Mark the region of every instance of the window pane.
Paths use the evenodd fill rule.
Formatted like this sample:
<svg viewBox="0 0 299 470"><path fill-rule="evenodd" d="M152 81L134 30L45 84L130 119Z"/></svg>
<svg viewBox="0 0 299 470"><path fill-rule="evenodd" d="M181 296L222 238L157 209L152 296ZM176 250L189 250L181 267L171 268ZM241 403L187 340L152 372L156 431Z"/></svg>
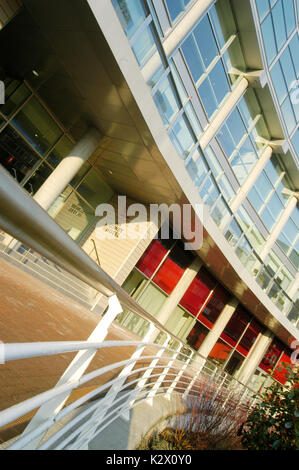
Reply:
<svg viewBox="0 0 299 470"><path fill-rule="evenodd" d="M173 129L171 132L172 139L174 139L178 144L179 150L180 148L180 153L184 156L188 156L189 153L191 149L194 144L194 138L186 122L186 120L184 116L180 116L177 121L173 127Z"/></svg>
<svg viewBox="0 0 299 470"><path fill-rule="evenodd" d="M235 346L242 333L249 322L251 318L249 314L240 307L237 307L237 309L229 321L220 337L226 341L233 346Z"/></svg>
<svg viewBox="0 0 299 470"><path fill-rule="evenodd" d="M266 15L269 11L269 5L268 0L256 0L256 3L260 20L262 21Z"/></svg>
<svg viewBox="0 0 299 470"><path fill-rule="evenodd" d="M217 282L203 267L201 269L185 293L180 302L180 305L183 307L193 315L196 316L201 308L208 297L212 289L216 286Z"/></svg>
<svg viewBox="0 0 299 470"><path fill-rule="evenodd" d="M274 34L272 23L271 15L268 15L266 19L263 22L261 27L267 59L269 65L272 62L275 57L276 53L276 50Z"/></svg>
<svg viewBox="0 0 299 470"><path fill-rule="evenodd" d="M42 154L48 150L59 138L62 134L61 129L56 124L48 113L34 96L28 103L26 103L19 113L13 118L12 122L31 144L33 146Z"/></svg>
<svg viewBox="0 0 299 470"><path fill-rule="evenodd" d="M214 324L225 306L228 302L231 296L230 296L229 292L225 290L222 286L218 285L213 292L212 296L205 307L200 316L204 316L206 318L212 323Z"/></svg>
<svg viewBox="0 0 299 470"><path fill-rule="evenodd" d="M196 322L193 328L190 332L187 338L187 344L189 344L193 349L198 350L200 346L209 332L209 329L207 328L199 322Z"/></svg>
<svg viewBox="0 0 299 470"><path fill-rule="evenodd" d="M238 145L242 138L246 133L246 129L243 123L239 113L237 109L235 109L226 120L226 123L229 129L235 144Z"/></svg>
<svg viewBox="0 0 299 470"><path fill-rule="evenodd" d="M157 106L164 123L164 124L168 125L171 121L179 109L179 104L168 76L161 84L156 92L154 96L154 100Z"/></svg>
<svg viewBox="0 0 299 470"><path fill-rule="evenodd" d="M144 273L147 277L151 277L152 275L167 252L167 248L162 245L158 240L154 240L149 246L144 253L136 265L137 268Z"/></svg>
<svg viewBox="0 0 299 470"><path fill-rule="evenodd" d="M272 11L272 14L277 46L279 52L286 40L286 33L283 19L283 15L282 2L280 1L278 2L277 2Z"/></svg>
<svg viewBox="0 0 299 470"><path fill-rule="evenodd" d="M195 82L197 82L203 72L203 67L197 46L194 39L192 35L189 35L187 39L183 43L181 47L184 56L190 70L192 76Z"/></svg>
<svg viewBox="0 0 299 470"><path fill-rule="evenodd" d="M274 66L270 72L274 87L279 100L280 105L281 104L287 95L288 92L286 86L285 82L284 77L281 70L280 62L278 61Z"/></svg>
<svg viewBox="0 0 299 470"><path fill-rule="evenodd" d="M7 126L0 134L0 162L19 183L40 163L40 159L24 141L10 126Z"/></svg>
<svg viewBox="0 0 299 470"><path fill-rule="evenodd" d="M210 353L208 357L218 366L222 366L222 365L225 361L229 355L232 349L230 346L220 339L219 338L217 342Z"/></svg>
<svg viewBox="0 0 299 470"><path fill-rule="evenodd" d="M188 335L195 323L194 317L190 315L181 308L177 306L165 324L165 328L176 336L184 341L186 341Z"/></svg>
<svg viewBox="0 0 299 470"><path fill-rule="evenodd" d="M218 105L221 103L230 90L227 78L224 69L223 64L221 60L219 60L215 66L213 68L209 75L212 87L215 94Z"/></svg>
<svg viewBox="0 0 299 470"><path fill-rule="evenodd" d="M113 195L113 191L108 185L98 174L94 169L91 169L86 176L77 189L80 194L89 204L95 208L100 204L109 201Z"/></svg>
<svg viewBox="0 0 299 470"><path fill-rule="evenodd" d="M20 83L20 82L16 80L4 79L5 89L5 103L1 105L1 111L4 115L8 116L12 114L29 96L31 92L24 83Z"/></svg>
<svg viewBox="0 0 299 470"><path fill-rule="evenodd" d="M113 0L115 7L116 12L118 16L124 30L126 34L129 38L133 35L144 20L146 16L145 10L142 4L139 0Z"/></svg>
<svg viewBox="0 0 299 470"><path fill-rule="evenodd" d="M282 0L284 13L285 20L286 22L287 36L288 38L294 29L296 24L295 15L294 5L293 1L287 0Z"/></svg>
<svg viewBox="0 0 299 470"><path fill-rule="evenodd" d="M51 166L55 168L61 161L64 157L68 155L74 145L67 137L63 137L55 146L54 148L48 156L46 160Z"/></svg>
<svg viewBox="0 0 299 470"><path fill-rule="evenodd" d="M205 110L208 118L212 118L211 117L216 110L217 108L217 103L214 95L212 89L209 79L210 78L206 78L200 86L199 85L198 91Z"/></svg>
<svg viewBox="0 0 299 470"><path fill-rule="evenodd" d="M218 50L209 20L206 14L194 31L194 36L199 48L206 69L212 61L218 54Z"/></svg>
<svg viewBox="0 0 299 470"><path fill-rule="evenodd" d="M166 0L167 7L172 21L173 21L185 10L187 6L191 1L192 0Z"/></svg>
<svg viewBox="0 0 299 470"><path fill-rule="evenodd" d="M220 130L217 135L217 138L227 158L229 158L235 149L235 145L226 125L224 125Z"/></svg>
<svg viewBox="0 0 299 470"><path fill-rule="evenodd" d="M192 154L192 156L190 160L186 166L188 172L196 187L200 186L202 182L208 171L208 169L206 165L203 160L203 158L200 152L199 152L197 148Z"/></svg>
<svg viewBox="0 0 299 470"><path fill-rule="evenodd" d="M146 63L154 52L155 52L156 48L154 37L152 32L151 25L148 25L144 31L140 34L138 36L132 45L132 49L135 55L139 65L142 66Z"/></svg>
<svg viewBox="0 0 299 470"><path fill-rule="evenodd" d="M25 184L24 187L31 195L34 195L41 186L52 172L51 168L45 163L42 163L34 172L34 173Z"/></svg>

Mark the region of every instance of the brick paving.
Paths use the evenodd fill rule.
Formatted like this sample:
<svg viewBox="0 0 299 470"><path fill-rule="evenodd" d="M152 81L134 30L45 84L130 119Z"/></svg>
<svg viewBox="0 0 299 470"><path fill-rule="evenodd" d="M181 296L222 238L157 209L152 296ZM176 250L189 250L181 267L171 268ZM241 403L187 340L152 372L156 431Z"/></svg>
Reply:
<svg viewBox="0 0 299 470"><path fill-rule="evenodd" d="M0 258L0 342L62 341L78 341L87 339L99 321L99 316L30 275L19 268ZM44 391L54 386L76 353L68 353L53 356L12 361L0 365L0 411ZM132 347L102 349L97 353L86 372L99 368L107 364L122 360L131 355L133 351ZM23 430L25 426L24 419L12 425L0 428L0 442L4 442ZM108 339L115 340L133 340L137 337L117 325L112 325L109 331ZM111 373L86 384L87 389L112 377ZM73 400L81 392L77 390L73 396ZM147 349L146 354L150 353Z"/></svg>

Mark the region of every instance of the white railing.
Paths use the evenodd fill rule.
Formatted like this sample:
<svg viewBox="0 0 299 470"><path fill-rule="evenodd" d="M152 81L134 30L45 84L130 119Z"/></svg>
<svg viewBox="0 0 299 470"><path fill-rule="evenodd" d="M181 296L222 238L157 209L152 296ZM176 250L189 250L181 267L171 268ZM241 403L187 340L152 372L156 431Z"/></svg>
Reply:
<svg viewBox="0 0 299 470"><path fill-rule="evenodd" d="M234 408L245 409L252 402L253 392L197 353L168 331L126 293L113 279L91 260L88 256L14 181L5 170L0 169L0 227L50 261L108 297L108 309L87 341L21 343L3 344L4 362L78 351L71 363L53 388L0 412L0 428L31 412L37 411L23 433L8 449L87 449L89 443L114 421L141 403L162 396L169 398L179 395L187 404L190 397L200 398L208 389L211 402L223 407L232 404ZM142 341L107 341L107 335L114 320L124 309L138 315L149 323L148 331ZM104 349L115 350L122 347L133 348L133 352L129 357L86 373L87 369L97 352ZM93 389L79 398L65 405L74 390L94 380L98 381ZM166 337L162 345L153 340L161 331ZM107 374L114 377L107 380ZM57 427L58 422L64 426Z"/></svg>

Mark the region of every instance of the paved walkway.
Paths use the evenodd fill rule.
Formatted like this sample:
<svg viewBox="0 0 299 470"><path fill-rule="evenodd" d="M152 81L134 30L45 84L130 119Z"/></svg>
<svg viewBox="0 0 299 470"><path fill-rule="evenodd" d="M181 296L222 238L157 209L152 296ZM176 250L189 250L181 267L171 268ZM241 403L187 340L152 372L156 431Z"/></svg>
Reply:
<svg viewBox="0 0 299 470"><path fill-rule="evenodd" d="M99 320L99 316L15 266L0 258L0 342L63 341L86 340L94 329ZM0 365L0 410L4 409L44 391L54 386L76 353L69 353L46 357L13 361ZM124 359L132 354L133 348L121 348L105 349L97 353L86 373L105 365ZM13 437L24 429L24 419L9 426L0 429L0 443ZM132 340L137 339L134 335L116 325L112 325L107 339L114 340ZM88 383L88 389L111 378L113 374L107 375ZM72 400L84 392L87 388L75 390Z"/></svg>

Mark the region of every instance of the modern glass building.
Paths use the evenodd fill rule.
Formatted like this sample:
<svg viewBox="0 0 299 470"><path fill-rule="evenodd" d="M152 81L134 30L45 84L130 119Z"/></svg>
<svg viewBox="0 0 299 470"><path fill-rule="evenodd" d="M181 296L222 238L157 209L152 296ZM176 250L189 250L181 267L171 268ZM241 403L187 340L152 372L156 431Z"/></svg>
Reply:
<svg viewBox="0 0 299 470"><path fill-rule="evenodd" d="M5 103L0 106L0 163L18 182L94 260L96 255L91 241L96 240L101 264L143 307L182 340L244 383L258 390L275 380L284 383L286 379L278 365L291 361L292 342L299 339L299 212L298 207L299 161L299 6L298 0L95 0L52 0L47 2L7 0L0 9L0 41L1 49L0 78L5 84ZM197 218L196 204L204 204L202 248L192 251L184 250L184 239L176 239L176 226L169 240L163 239L157 225L155 239L98 241L95 237L98 204L115 201L118 195L126 195L130 202L177 204L190 204L193 217ZM142 338L147 330L147 322L125 311L117 320L125 328ZM2 233L2 245L7 246L7 235Z"/></svg>

